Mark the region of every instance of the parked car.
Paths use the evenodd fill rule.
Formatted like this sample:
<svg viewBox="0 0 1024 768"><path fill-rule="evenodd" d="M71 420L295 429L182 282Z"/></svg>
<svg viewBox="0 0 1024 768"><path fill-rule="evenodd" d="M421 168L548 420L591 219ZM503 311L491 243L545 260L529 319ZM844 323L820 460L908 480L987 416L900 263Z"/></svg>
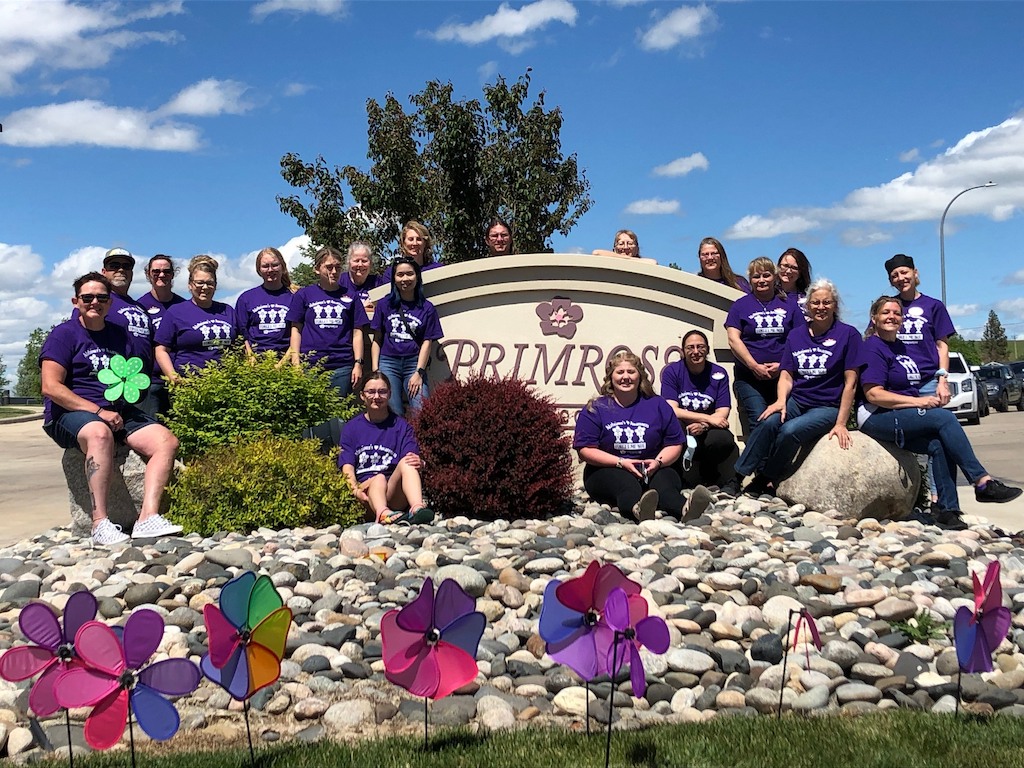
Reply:
<svg viewBox="0 0 1024 768"><path fill-rule="evenodd" d="M1018 379L1020 382L1023 389L1024 387L1024 361L1014 361L1016 362L1007 363L1008 366Z"/></svg>
<svg viewBox="0 0 1024 768"><path fill-rule="evenodd" d="M989 400L996 409L1001 412L1007 411L1011 405L1015 405L1019 410L1024 411L1024 390L1019 380L1008 366L1000 363L990 363L981 367L978 372L978 376L985 384Z"/></svg>
<svg viewBox="0 0 1024 768"><path fill-rule="evenodd" d="M978 391L982 388L978 386L966 360L961 353L949 352L948 382L950 390L951 399L945 408L955 413L957 417L966 419L968 424L975 425L980 423L981 413L979 402Z"/></svg>
<svg viewBox="0 0 1024 768"><path fill-rule="evenodd" d="M990 402L988 398L987 389L983 382L979 379L976 370L972 368L972 376L974 377L978 398L978 403L979 415L983 418L990 415Z"/></svg>

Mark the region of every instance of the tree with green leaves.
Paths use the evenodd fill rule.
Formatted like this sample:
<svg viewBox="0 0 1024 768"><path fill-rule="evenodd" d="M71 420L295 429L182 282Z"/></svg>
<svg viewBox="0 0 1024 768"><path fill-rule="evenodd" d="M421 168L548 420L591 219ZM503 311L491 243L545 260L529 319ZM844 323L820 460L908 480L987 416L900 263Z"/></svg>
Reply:
<svg viewBox="0 0 1024 768"><path fill-rule="evenodd" d="M980 353L977 347L977 342L967 340L957 334L954 334L947 339L947 344L950 352L957 352L962 354L969 365L980 365L982 361Z"/></svg>
<svg viewBox="0 0 1024 768"><path fill-rule="evenodd" d="M994 310L990 310L986 324L984 328L980 345L980 354L984 363L1007 360L1007 338L1005 330Z"/></svg>
<svg viewBox="0 0 1024 768"><path fill-rule="evenodd" d="M0 391L6 390L10 384L10 382L6 376L6 365L3 359L0 355Z"/></svg>
<svg viewBox="0 0 1024 768"><path fill-rule="evenodd" d="M277 196L281 210L296 220L315 246L332 245L344 249L353 239L367 240L380 252L395 252L402 223L414 218L431 229L436 254L445 264L485 257L484 228L489 219L501 215L512 227L516 252L548 252L553 233L567 234L592 204L588 182L574 155L564 156L559 135L563 120L560 108L545 109L543 91L529 104L530 70L511 85L499 76L495 84L484 86L484 100L453 100L453 84L429 81L422 92L410 96L410 112L389 92L381 103L371 98L367 103L369 171L350 165L331 168L321 155L309 164L291 152L281 159L282 177L303 195ZM352 205L346 204L345 189L351 194Z"/></svg>
<svg viewBox="0 0 1024 768"><path fill-rule="evenodd" d="M49 333L40 328L36 328L31 333L27 343L24 357L20 362L17 369L18 379L15 392L18 397L42 398L41 383L41 374L39 366L39 356L43 343Z"/></svg>

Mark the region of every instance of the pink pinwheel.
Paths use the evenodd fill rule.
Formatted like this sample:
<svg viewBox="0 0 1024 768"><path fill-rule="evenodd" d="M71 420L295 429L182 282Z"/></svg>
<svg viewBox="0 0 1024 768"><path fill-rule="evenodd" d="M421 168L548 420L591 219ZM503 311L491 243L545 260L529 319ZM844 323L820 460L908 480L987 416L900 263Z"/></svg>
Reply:
<svg viewBox="0 0 1024 768"><path fill-rule="evenodd" d="M161 696L183 696L195 690L201 679L198 667L185 658L171 658L143 667L156 650L163 635L164 621L156 611L142 609L134 613L125 624L122 637L106 625L93 620L84 624L76 635L75 646L84 667L70 669L59 676L54 686L58 702L65 708L94 706L85 723L84 734L87 742L96 749L107 749L119 741L129 717L133 711L140 726L153 740L167 740L177 731L180 720L174 705Z"/></svg>
<svg viewBox="0 0 1024 768"><path fill-rule="evenodd" d="M1011 613L1002 603L1002 593L999 579L1000 567L998 560L993 560L988 565L983 584L976 573L972 573L974 589L974 610L962 605L954 616L954 638L960 670L968 673L979 672L991 672L993 668L992 654L1006 636L1011 624Z"/></svg>
<svg viewBox="0 0 1024 768"><path fill-rule="evenodd" d="M605 634L610 634L604 653L607 660L608 669L613 678L628 660L630 673L633 695L638 698L642 697L646 690L645 672L639 651L642 646L659 655L667 651L670 643L670 636L666 622L660 616L648 616L648 603L640 594L628 595L622 588L615 588L609 593L604 610L604 618L608 629L598 635L598 643L606 642Z"/></svg>
<svg viewBox="0 0 1024 768"><path fill-rule="evenodd" d="M598 639L609 630L602 616L608 597L614 589L621 589L627 596L640 594L640 586L627 578L619 568L612 564L599 565L596 561L592 561L583 575L560 583L553 579L546 587L539 622L539 633L547 644L547 653L555 661L571 668L587 682L609 671L607 660L599 650ZM609 639L605 638L601 643L601 647L608 647Z"/></svg>
<svg viewBox="0 0 1024 768"><path fill-rule="evenodd" d="M821 650L822 644L816 622L807 609L804 608L799 611L799 616L797 620L792 638L792 647L795 652L801 633L801 629L805 624L811 636L811 641L818 650ZM809 649L806 642L804 646L807 663L807 668L810 669L810 658Z"/></svg>
<svg viewBox="0 0 1024 768"><path fill-rule="evenodd" d="M64 610L64 627L62 628L56 614L51 606L45 603L30 603L23 608L19 617L19 625L23 634L36 645L17 646L7 651L0 659L0 677L13 682L26 680L41 672L29 695L29 706L38 717L48 717L60 708L54 693L54 682L61 673L80 664L76 657L73 640L80 627L95 618L98 602L88 591L79 591L69 597Z"/></svg>
<svg viewBox="0 0 1024 768"><path fill-rule="evenodd" d="M401 609L393 609L384 615L381 625L381 637L386 678L416 696L438 699L448 695L475 678L478 672L475 659L478 645L487 622L483 614L474 610L476 601L453 580L447 579L440 584L435 597L432 579L427 576L418 596Z"/></svg>

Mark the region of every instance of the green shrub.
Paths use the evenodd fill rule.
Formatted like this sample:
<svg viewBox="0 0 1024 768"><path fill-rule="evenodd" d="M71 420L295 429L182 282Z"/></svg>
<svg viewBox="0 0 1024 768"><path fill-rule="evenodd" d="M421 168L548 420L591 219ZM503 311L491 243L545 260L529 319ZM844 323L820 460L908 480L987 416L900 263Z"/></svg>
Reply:
<svg viewBox="0 0 1024 768"><path fill-rule="evenodd" d="M484 520L537 518L567 511L572 487L570 444L552 399L535 394L523 381L512 378L498 379L473 376L467 380L447 382L433 390L418 414L411 417L425 465L423 475L425 489L433 507L446 515L461 514Z"/></svg>
<svg viewBox="0 0 1024 768"><path fill-rule="evenodd" d="M248 358L243 352L233 351L203 369L182 377L179 382L170 385L172 406L165 419L167 425L180 441L179 457L187 462L205 453L216 446L230 444L240 437L249 437L268 432L282 437L299 438L303 429L335 417L347 420L360 411L355 398L342 399L329 382L329 374L321 369L279 364L278 358L272 352Z"/></svg>
<svg viewBox="0 0 1024 768"><path fill-rule="evenodd" d="M327 456L320 453L318 440L293 440L270 435L264 435L253 439L240 440L233 445L218 447L188 465L179 473L168 491L171 501L169 517L184 527L186 531L208 535L220 531L250 532L259 527L277 529L310 526L321 528L334 524L348 526L362 520L363 507L354 497L337 466L337 453Z"/></svg>

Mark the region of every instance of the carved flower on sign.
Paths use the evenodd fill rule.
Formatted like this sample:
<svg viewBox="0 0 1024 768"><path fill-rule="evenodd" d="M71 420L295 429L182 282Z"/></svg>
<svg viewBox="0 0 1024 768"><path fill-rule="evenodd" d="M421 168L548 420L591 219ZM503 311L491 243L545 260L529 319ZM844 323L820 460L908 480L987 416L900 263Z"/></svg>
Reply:
<svg viewBox="0 0 1024 768"><path fill-rule="evenodd" d="M577 324L583 317L583 311L581 307L573 305L570 299L556 297L550 302L541 302L536 309L536 313L541 321L540 325L543 335L557 335L567 339L572 339L576 332Z"/></svg>

